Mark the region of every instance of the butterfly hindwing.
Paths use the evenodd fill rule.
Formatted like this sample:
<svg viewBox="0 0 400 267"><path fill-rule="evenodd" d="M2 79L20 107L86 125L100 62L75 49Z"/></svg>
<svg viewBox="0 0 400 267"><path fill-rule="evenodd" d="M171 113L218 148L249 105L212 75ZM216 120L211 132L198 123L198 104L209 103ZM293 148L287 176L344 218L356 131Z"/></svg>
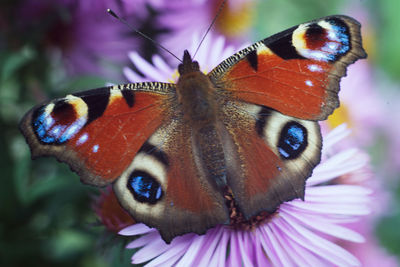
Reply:
<svg viewBox="0 0 400 267"><path fill-rule="evenodd" d="M71 168L79 174L83 182L99 186L110 183L125 170L140 147L168 115L168 99L174 87L170 84L154 83L138 83L100 88L69 95L63 98L54 100L36 107L29 111L21 121L20 128L27 140L32 152L32 157L47 156L55 156L59 161L66 162Z"/></svg>
<svg viewBox="0 0 400 267"><path fill-rule="evenodd" d="M262 211L273 212L282 202L291 200L295 198L304 198L305 181L311 175L313 168L320 162L321 148L322 144L319 126L317 122L302 120L287 116L269 108L241 102L233 101L223 107L223 121L232 143L228 152L233 160L227 163L228 172L228 184L232 191L236 202L243 215L248 219Z"/></svg>
<svg viewBox="0 0 400 267"><path fill-rule="evenodd" d="M190 232L201 234L214 225L229 223L229 214L222 194L215 183L207 173L207 169L203 167L195 144L196 138L192 128L181 119L174 119L158 129L142 147L134 158L131 164L122 175L114 184L114 190L124 208L137 220L158 229L164 240L169 243L175 236Z"/></svg>
<svg viewBox="0 0 400 267"><path fill-rule="evenodd" d="M345 75L346 67L357 59L367 57L361 45L360 24L352 18L345 16L331 16L299 25L258 42L240 51L224 61L213 70L209 75L216 84L220 84L237 98L247 102L267 106L286 115L302 119L315 120L325 120L339 104L338 95L340 78Z"/></svg>

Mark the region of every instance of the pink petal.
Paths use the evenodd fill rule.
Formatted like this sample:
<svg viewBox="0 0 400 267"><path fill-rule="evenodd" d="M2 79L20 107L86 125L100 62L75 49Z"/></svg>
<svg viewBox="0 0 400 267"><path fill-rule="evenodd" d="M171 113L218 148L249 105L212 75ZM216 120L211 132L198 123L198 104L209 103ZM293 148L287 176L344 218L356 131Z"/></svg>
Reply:
<svg viewBox="0 0 400 267"><path fill-rule="evenodd" d="M160 265L157 261L153 261L143 266L148 267L152 267L169 266L174 266L178 260L183 256L181 255L185 252L181 252L181 253L174 254L174 255L166 259L164 258L162 258L166 260L160 263Z"/></svg>
<svg viewBox="0 0 400 267"><path fill-rule="evenodd" d="M213 47L210 51L211 53L209 59L210 57L210 62L208 62L207 67L209 68L209 72L211 70L219 64L222 60L220 57L223 51L225 42L225 38L221 36L217 36L219 37L215 40L214 41L212 47Z"/></svg>
<svg viewBox="0 0 400 267"><path fill-rule="evenodd" d="M286 235L291 238L299 244L312 251L316 254L329 261L340 266L359 266L360 262L351 254L339 246L325 239L324 239L292 221L287 219L288 218L283 219L279 218L280 220L276 220L276 225L279 226Z"/></svg>
<svg viewBox="0 0 400 267"><path fill-rule="evenodd" d="M262 237L258 230L257 230L253 232L254 239L255 237L254 242L256 258L256 262L257 266L271 266L271 263L268 259L263 249L263 246L260 240Z"/></svg>
<svg viewBox="0 0 400 267"><path fill-rule="evenodd" d="M262 228L263 229L259 232L263 233L263 236L265 240L266 240L268 244L269 250L264 250L266 251L268 256L275 254L274 257L270 257L272 262L274 266L293 266L293 264L289 259L284 250L280 245L277 240L275 234L277 234L273 232L269 224ZM272 253L270 255L270 252L274 252Z"/></svg>
<svg viewBox="0 0 400 267"><path fill-rule="evenodd" d="M311 211L316 213L320 213L323 217L324 214L334 214L351 215L355 216L356 215L366 215L370 213L370 209L369 206L356 204L357 205L346 204L342 205L334 204L321 204L304 202L296 201L292 201L284 204L292 206L307 211Z"/></svg>
<svg viewBox="0 0 400 267"><path fill-rule="evenodd" d="M343 227L339 225L328 223L322 223L318 219L319 216L308 216L303 214L295 213L288 213L284 211L280 211L280 216L284 218L289 218L293 221L300 225L302 224L309 227L309 228L317 230L321 232L335 237L354 242L363 242L366 240L361 235L347 228Z"/></svg>
<svg viewBox="0 0 400 267"><path fill-rule="evenodd" d="M171 76L174 72L174 70L158 55L154 55L152 58L153 63L155 68L158 69L159 72L163 74L163 78L164 76L166 79L162 81L167 81Z"/></svg>
<svg viewBox="0 0 400 267"><path fill-rule="evenodd" d="M147 79L152 80L156 80L156 81L160 79L159 71L152 65L147 61L140 56L137 52L133 51L128 54L129 57L138 69L139 71L145 75Z"/></svg>
<svg viewBox="0 0 400 267"><path fill-rule="evenodd" d="M161 238L160 237L158 232L153 232L148 234L147 234L140 237L129 243L126 247L126 248L130 249L134 248L138 248L154 242Z"/></svg>
<svg viewBox="0 0 400 267"><path fill-rule="evenodd" d="M145 234L153 231L157 231L153 228L150 228L144 224L140 223L138 223L133 225L132 225L125 228L120 231L119 232L118 234L126 236L131 236Z"/></svg>
<svg viewBox="0 0 400 267"><path fill-rule="evenodd" d="M282 241L283 246L289 248L294 251L295 257L291 257L295 259L296 264L299 266L306 266L304 267L313 266L321 266L321 258L317 258L314 254L302 246L293 241L288 238L283 238ZM299 263L302 262L301 264Z"/></svg>
<svg viewBox="0 0 400 267"><path fill-rule="evenodd" d="M199 251L204 244L205 240L204 235L198 236L199 235L194 235L191 241L188 249L185 253L183 257L181 258L176 266L179 267L191 266L193 262L193 261L198 254Z"/></svg>
<svg viewBox="0 0 400 267"><path fill-rule="evenodd" d="M308 187L307 190L307 195L316 196L322 199L326 197L327 196L337 196L337 198L341 198L341 197L346 195L357 196L363 197L365 199L369 199L365 197L373 192L369 189L361 186L355 185L348 185L338 184L336 185L319 186L313 187Z"/></svg>
<svg viewBox="0 0 400 267"><path fill-rule="evenodd" d="M176 261L184 255L187 249L190 244L193 237L193 235L189 234L186 235L177 237L168 245L169 249L159 256L151 261L147 266L169 266L173 265ZM173 262L169 265L167 263L169 262Z"/></svg>
<svg viewBox="0 0 400 267"><path fill-rule="evenodd" d="M239 249L242 261L241 259L241 261L244 266L253 266L253 262L252 261L249 257L249 251L244 245L246 232L242 231L237 231L238 236L238 240Z"/></svg>
<svg viewBox="0 0 400 267"><path fill-rule="evenodd" d="M123 72L126 78L131 82L136 82L149 81L149 80L139 75L131 69L127 67L124 67L123 70Z"/></svg>
<svg viewBox="0 0 400 267"><path fill-rule="evenodd" d="M214 256L211 260L210 262L210 266L225 266L226 262L226 257L228 246L230 234L230 230L223 228L222 235L221 239L216 249Z"/></svg>
<svg viewBox="0 0 400 267"><path fill-rule="evenodd" d="M366 158L362 157L356 157L359 152L357 149L348 149L340 152L329 158L322 163L316 166L311 177L307 181L307 186L313 185L326 182L332 179L345 174L356 170L361 168L367 164Z"/></svg>
<svg viewBox="0 0 400 267"><path fill-rule="evenodd" d="M136 252L132 257L132 263L134 264L138 264L146 262L162 254L167 250L171 248L169 247L171 246L167 245L159 236L153 240L145 246Z"/></svg>
<svg viewBox="0 0 400 267"><path fill-rule="evenodd" d="M221 241L221 239L224 229L223 227L217 226L216 228L209 230L210 231L206 234L207 236L207 241L204 245L202 249L199 253L197 260L195 263L198 266L210 266L211 262L213 258L218 259L217 255L216 250L217 247Z"/></svg>
<svg viewBox="0 0 400 267"><path fill-rule="evenodd" d="M351 130L347 128L347 124L345 123L344 123L331 130L325 137L324 135L323 144L323 148L322 153L325 154L327 150L328 150L335 144L339 142L351 134Z"/></svg>
<svg viewBox="0 0 400 267"><path fill-rule="evenodd" d="M291 258L297 267L298 266L308 266L310 265L306 264L306 259L303 258L303 254L297 252L297 251L294 246L293 247L294 242L290 242L285 238L284 237L284 233L282 233L280 229L274 224L271 224L270 227L273 231L275 233L280 233L275 235L280 236L282 237L280 239L279 237L280 249L285 252L286 256L285 257Z"/></svg>
<svg viewBox="0 0 400 267"><path fill-rule="evenodd" d="M233 230L231 231L230 232L230 251L228 257L228 266L234 266L241 263L240 251L238 241L239 243L238 236L238 232Z"/></svg>

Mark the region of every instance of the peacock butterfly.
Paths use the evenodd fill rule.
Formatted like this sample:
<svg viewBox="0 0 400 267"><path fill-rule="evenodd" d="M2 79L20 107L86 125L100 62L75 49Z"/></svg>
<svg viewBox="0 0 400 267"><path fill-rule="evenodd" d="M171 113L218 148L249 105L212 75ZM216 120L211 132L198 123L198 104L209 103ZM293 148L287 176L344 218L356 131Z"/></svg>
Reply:
<svg viewBox="0 0 400 267"><path fill-rule="evenodd" d="M177 83L148 82L124 84L75 93L34 107L21 119L20 128L31 149L33 158L41 156L55 156L59 161L67 163L81 178L82 182L96 186L104 186L111 183L121 205L137 220L157 229L168 244L174 237L190 232L201 234L217 224L229 224L231 219L226 199L229 194L243 218L249 219L263 212L274 212L281 203L297 198L304 198L305 182L320 161L321 153L321 135L318 121L326 119L338 106L339 81L346 73L347 65L367 56L361 45L360 24L350 17L338 15L321 18L296 26L251 45L228 58L206 75L201 72L198 63L192 59L188 51L184 52L183 60L178 69L180 77Z"/></svg>

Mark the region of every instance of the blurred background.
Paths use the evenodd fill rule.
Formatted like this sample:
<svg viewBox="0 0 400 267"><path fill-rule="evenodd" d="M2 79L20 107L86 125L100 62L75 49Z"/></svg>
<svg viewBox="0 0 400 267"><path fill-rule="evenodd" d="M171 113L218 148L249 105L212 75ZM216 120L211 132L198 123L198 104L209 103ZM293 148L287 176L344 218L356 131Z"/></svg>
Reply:
<svg viewBox="0 0 400 267"><path fill-rule="evenodd" d="M103 218L96 207L102 200L98 189L81 184L77 175L53 158L42 158L32 161L29 149L18 129L18 122L29 109L41 102L75 92L103 86L107 83L127 83L126 69L140 70L130 60L128 53L133 50L146 60L151 60L154 54L160 54L172 68L177 66L177 61L109 15L105 10L110 7L133 26L168 48L179 57L190 44L193 31L203 34L216 14L220 1L212 0L84 0L1 0L0 5L0 202L0 266L129 266L132 252L123 248L127 241L102 225ZM398 266L400 254L400 58L400 2L396 0L325 1L311 0L252 1L248 0L229 0L211 32L226 37L227 43L237 47L254 42L297 24L328 15L341 14L352 16L362 23L363 40L369 59L358 62L350 67L346 78L342 80L341 107L324 123L329 130L344 122L352 129L351 143L367 152L371 157L370 178L362 181L351 181L374 189L374 211L358 230L367 238L365 245L350 245L346 248L358 257L365 266L374 266L374 260L382 266Z"/></svg>

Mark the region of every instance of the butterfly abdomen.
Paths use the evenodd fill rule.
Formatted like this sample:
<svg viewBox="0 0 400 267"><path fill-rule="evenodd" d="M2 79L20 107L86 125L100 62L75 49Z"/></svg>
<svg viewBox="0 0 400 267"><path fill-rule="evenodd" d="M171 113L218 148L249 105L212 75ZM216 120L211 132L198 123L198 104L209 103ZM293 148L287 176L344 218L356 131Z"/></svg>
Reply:
<svg viewBox="0 0 400 267"><path fill-rule="evenodd" d="M226 179L226 165L224 149L220 135L214 125L211 124L200 129L196 132L194 132L194 137L193 141L194 143L195 153L197 154L200 167L206 172L206 176L211 180L211 183L215 185L219 190L223 191L227 184Z"/></svg>

